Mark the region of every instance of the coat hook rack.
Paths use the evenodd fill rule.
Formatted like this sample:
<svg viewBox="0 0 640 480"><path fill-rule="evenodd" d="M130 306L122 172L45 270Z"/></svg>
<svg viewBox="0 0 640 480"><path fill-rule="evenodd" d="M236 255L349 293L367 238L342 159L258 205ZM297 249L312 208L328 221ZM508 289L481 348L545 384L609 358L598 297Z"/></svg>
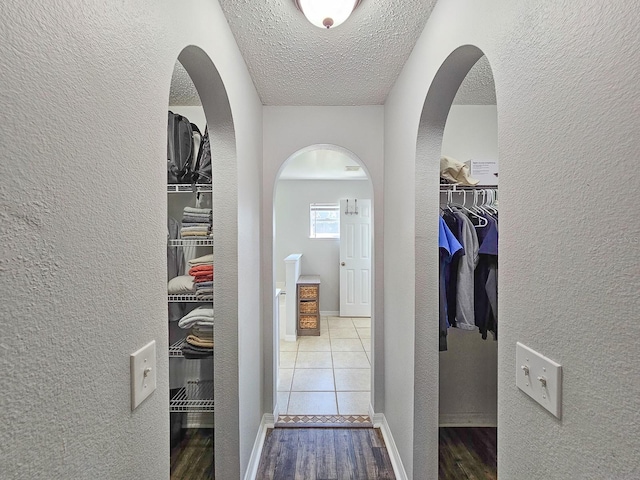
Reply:
<svg viewBox="0 0 640 480"><path fill-rule="evenodd" d="M346 206L345 215L358 215L359 211L358 213L357 199L354 200L355 206L354 205L354 210L350 211L349 208L349 201L347 198L346 202Z"/></svg>

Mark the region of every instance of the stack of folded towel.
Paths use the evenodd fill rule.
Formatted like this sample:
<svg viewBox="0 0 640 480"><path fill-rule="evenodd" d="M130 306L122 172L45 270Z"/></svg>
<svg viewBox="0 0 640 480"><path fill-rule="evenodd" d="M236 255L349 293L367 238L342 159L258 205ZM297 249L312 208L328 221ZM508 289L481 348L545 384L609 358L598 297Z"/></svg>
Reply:
<svg viewBox="0 0 640 480"><path fill-rule="evenodd" d="M195 309L186 315L178 322L178 326L184 329L189 329L189 333L186 338L186 340L182 347L182 352L184 357L190 359L196 359L209 357L213 355L213 308L201 306Z"/></svg>
<svg viewBox="0 0 640 480"><path fill-rule="evenodd" d="M212 223L212 209L206 209L190 207L185 207L183 212L182 223L182 227L180 233L182 238L196 237L194 238L205 237L209 237L211 233Z"/></svg>
<svg viewBox="0 0 640 480"><path fill-rule="evenodd" d="M189 269L188 274L194 278L194 284L197 297L198 296L211 296L213 293L213 254L209 254L195 259L189 260L190 269Z"/></svg>

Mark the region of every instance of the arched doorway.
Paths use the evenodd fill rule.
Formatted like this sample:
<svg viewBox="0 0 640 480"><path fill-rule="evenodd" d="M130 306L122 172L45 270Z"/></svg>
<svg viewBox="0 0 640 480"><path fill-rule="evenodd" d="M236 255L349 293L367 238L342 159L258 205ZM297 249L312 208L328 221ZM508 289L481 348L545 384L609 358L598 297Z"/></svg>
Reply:
<svg viewBox="0 0 640 480"><path fill-rule="evenodd" d="M213 252L213 263L215 271L210 304L215 305L213 332L214 349L213 354L213 364L197 370L205 377L211 369L210 381L211 387L203 390L191 379L191 385L185 385L183 397L172 399L169 410L191 415L185 422L193 421L197 425L203 414L213 414L215 404L215 417L208 426L215 426L213 433L213 444L207 447L215 461L215 477L234 478L239 476L238 454L239 450L238 357L238 215L237 192L238 188L235 132L227 91L217 69L210 58L201 48L191 45L179 52L178 60L196 91L191 95L200 99L201 111L192 113L194 122L197 118L207 126L212 156L212 183L206 190L210 198L209 205L213 211L213 226L210 238L182 246L200 248L204 246L208 251L197 251L197 256ZM181 202L174 214L179 214L185 205L193 206L187 198ZM186 363L200 360L180 358L176 360ZM187 194L191 193L190 185L184 185ZM179 107L174 99L170 108Z"/></svg>
<svg viewBox="0 0 640 480"><path fill-rule="evenodd" d="M440 271L438 247L426 242L424 238L433 238L432 232L438 227L439 186L437 181L440 159L443 154L443 136L452 105L461 85L472 68L485 54L478 48L469 44L458 48L449 55L436 74L430 87L423 108L419 126L416 151L415 242L415 356L416 372L421 372L424 366L439 363L438 339L442 350L441 329L437 321L425 321L425 319L435 319L443 316L436 313L441 299L432 294L433 289L427 294L421 290L424 286L440 281L434 273ZM438 434L440 406L440 391L452 392L451 384L440 383L440 389L434 389L432 385L427 385L415 376L414 419L416 427L414 434L414 471L429 471L435 474L436 461L438 450ZM495 399L497 348L490 355L493 360L492 374L493 396L493 405L497 407ZM448 372L456 370L457 358L448 358L443 361L449 368ZM467 398L472 398L475 392L466 392ZM469 342L466 337L462 343Z"/></svg>
<svg viewBox="0 0 640 480"><path fill-rule="evenodd" d="M279 415L369 415L371 400L372 371L371 324L374 308L370 309L367 317L340 317L340 237L326 232L319 236L313 232L312 217L319 211L328 212L334 226L340 215L338 204L341 199L350 199L352 212L355 199L373 201L372 183L365 166L357 156L348 150L334 145L321 144L308 146L290 155L280 168L275 182L273 219L274 231L273 277L275 286L286 291L286 307L281 308L282 315L277 315L288 328L274 326L274 380ZM301 274L316 274L320 276L320 334L316 337L295 337L296 294L295 287L286 282L284 257L301 253ZM373 282L369 281L366 289L369 305L373 304ZM373 229L368 236L368 243L373 248ZM368 254L372 261L372 248ZM372 228L373 218L369 209Z"/></svg>

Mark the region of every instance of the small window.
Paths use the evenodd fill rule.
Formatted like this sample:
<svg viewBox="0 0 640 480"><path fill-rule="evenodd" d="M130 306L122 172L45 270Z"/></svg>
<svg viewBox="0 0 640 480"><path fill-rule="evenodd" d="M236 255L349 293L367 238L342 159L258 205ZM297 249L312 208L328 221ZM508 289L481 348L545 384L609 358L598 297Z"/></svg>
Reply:
<svg viewBox="0 0 640 480"><path fill-rule="evenodd" d="M310 238L340 238L340 207L338 203L310 203Z"/></svg>

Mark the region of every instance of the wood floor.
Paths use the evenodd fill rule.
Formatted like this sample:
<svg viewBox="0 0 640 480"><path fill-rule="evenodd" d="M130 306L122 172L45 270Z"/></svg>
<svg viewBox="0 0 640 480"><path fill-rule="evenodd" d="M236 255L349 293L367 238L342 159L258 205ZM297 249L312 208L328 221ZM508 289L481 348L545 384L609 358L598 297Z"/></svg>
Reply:
<svg viewBox="0 0 640 480"><path fill-rule="evenodd" d="M395 479L391 463L379 429L367 428L278 428L268 430L257 474L256 480L288 480ZM439 480L497 480L497 429L485 427L469 428L439 428ZM185 431L184 439L171 451L171 480L214 480L213 457L213 429L192 429Z"/></svg>
<svg viewBox="0 0 640 480"><path fill-rule="evenodd" d="M489 427L479 427L467 428L458 427L454 428L439 428L439 480L497 480L497 429Z"/></svg>
<svg viewBox="0 0 640 480"><path fill-rule="evenodd" d="M257 474L255 480L340 480L345 479L368 480L388 480L395 479L390 459L379 429L366 428L277 428L268 430Z"/></svg>
<svg viewBox="0 0 640 480"><path fill-rule="evenodd" d="M184 429L184 436L178 445L171 450L170 477L171 480L214 480L214 456L213 429Z"/></svg>

